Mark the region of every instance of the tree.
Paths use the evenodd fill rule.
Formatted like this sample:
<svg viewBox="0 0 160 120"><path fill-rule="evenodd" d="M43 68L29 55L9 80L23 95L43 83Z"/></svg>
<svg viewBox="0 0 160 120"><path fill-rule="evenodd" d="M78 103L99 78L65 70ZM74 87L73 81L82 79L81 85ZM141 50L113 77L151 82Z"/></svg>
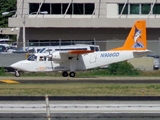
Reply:
<svg viewBox="0 0 160 120"><path fill-rule="evenodd" d="M3 12L16 10L16 8L17 0L0 0L0 27L8 27L8 17L9 17L12 15L10 14L3 16L2 14Z"/></svg>
<svg viewBox="0 0 160 120"><path fill-rule="evenodd" d="M3 16L2 13L4 12L16 10L17 2L17 0L0 0L0 28L3 28L8 27L8 18L12 16L13 14L13 13ZM3 38L7 35L0 35L0 38ZM13 37L12 35L11 37Z"/></svg>
<svg viewBox="0 0 160 120"><path fill-rule="evenodd" d="M131 75L129 76L139 75L141 71L133 67L133 65L132 65L126 61L123 61L121 62L110 64L107 70L108 74L111 75Z"/></svg>

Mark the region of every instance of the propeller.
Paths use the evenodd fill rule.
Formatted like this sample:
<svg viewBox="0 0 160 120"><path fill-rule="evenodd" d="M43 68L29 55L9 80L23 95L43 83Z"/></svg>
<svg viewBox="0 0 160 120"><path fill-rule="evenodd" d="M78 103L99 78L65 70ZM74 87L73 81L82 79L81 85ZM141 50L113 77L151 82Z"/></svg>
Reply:
<svg viewBox="0 0 160 120"><path fill-rule="evenodd" d="M52 72L53 70L53 63L52 62L53 54L51 53L52 49L47 48L49 49L45 51L48 51L49 55L47 57L51 59L50 61L51 61ZM49 60L49 59L48 58L48 60Z"/></svg>

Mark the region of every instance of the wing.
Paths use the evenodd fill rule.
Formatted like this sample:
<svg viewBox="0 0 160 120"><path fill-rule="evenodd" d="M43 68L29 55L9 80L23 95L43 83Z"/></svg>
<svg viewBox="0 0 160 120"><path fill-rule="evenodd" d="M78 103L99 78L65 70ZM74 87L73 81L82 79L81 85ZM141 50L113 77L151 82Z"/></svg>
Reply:
<svg viewBox="0 0 160 120"><path fill-rule="evenodd" d="M61 63L65 63L66 61L67 65L69 62L70 70L71 71L75 71L76 70L76 66L78 59L79 61L80 55L85 54L87 54L95 51L90 50L71 50L69 51L57 51L53 53L52 59L54 62Z"/></svg>
<svg viewBox="0 0 160 120"><path fill-rule="evenodd" d="M75 57L76 59L78 56L78 55L91 53L95 51L92 50L71 50L67 51L57 51L52 54L52 60L58 62L60 62L70 60Z"/></svg>

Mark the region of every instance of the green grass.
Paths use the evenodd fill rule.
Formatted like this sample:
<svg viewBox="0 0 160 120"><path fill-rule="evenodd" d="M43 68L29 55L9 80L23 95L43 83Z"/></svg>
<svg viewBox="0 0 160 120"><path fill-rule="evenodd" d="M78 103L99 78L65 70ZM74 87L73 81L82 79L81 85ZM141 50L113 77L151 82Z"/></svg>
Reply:
<svg viewBox="0 0 160 120"><path fill-rule="evenodd" d="M118 84L98 83L67 83L61 84L63 83L49 84L38 84L40 83L32 84L9 84L1 83L0 86L0 96L10 96L8 95L15 96L26 96L24 95L31 96L38 96L42 95L43 96L47 94L47 95L58 96L111 96L138 96L142 95L151 96L159 96L160 94L160 84ZM106 71L105 69L102 69L98 70L91 70L87 71L77 72L76 77L82 77L80 78L87 77L92 77L92 78L100 76L112 76L110 75L106 75ZM61 77L61 73L59 72L48 72L46 73L24 73L23 72L22 77L32 77L41 76L45 77L46 76ZM139 76L144 76L142 77L149 76L147 77L156 76L156 77L160 76L160 70L156 70L158 71L142 71L140 75L136 75ZM6 73L5 74L1 74L1 76L14 76L14 74ZM144 93L141 92L144 91Z"/></svg>
<svg viewBox="0 0 160 120"><path fill-rule="evenodd" d="M107 95L116 96L138 96L142 95L151 96L159 96L160 92L160 84L119 84L91 83L67 83L63 84L59 83L55 84L40 84L36 83L38 84L0 84L0 95L3 96L11 95L14 96L25 96L23 95L32 96L38 96L42 95L43 96L47 94L47 95L58 96L64 96L62 95L69 96L109 96ZM142 91L143 89L144 93L143 95Z"/></svg>

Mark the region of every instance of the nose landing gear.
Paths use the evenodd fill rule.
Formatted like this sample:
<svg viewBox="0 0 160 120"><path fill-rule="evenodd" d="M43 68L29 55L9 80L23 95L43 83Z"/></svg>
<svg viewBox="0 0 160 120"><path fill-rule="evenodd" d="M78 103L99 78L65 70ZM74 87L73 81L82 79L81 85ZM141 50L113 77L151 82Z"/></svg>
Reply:
<svg viewBox="0 0 160 120"><path fill-rule="evenodd" d="M15 73L15 77L20 77L20 72L16 70Z"/></svg>

